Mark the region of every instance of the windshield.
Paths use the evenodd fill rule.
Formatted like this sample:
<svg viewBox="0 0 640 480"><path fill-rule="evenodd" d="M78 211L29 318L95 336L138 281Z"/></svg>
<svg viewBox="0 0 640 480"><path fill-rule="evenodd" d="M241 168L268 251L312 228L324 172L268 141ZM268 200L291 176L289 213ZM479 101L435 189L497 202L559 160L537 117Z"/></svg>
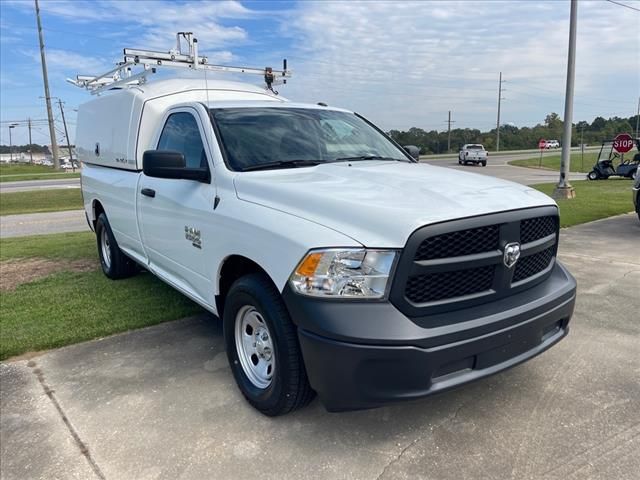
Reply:
<svg viewBox="0 0 640 480"><path fill-rule="evenodd" d="M484 150L483 146L481 145L468 145L467 148L467 150Z"/></svg>
<svg viewBox="0 0 640 480"><path fill-rule="evenodd" d="M321 109L289 108L227 108L211 110L229 166L236 171L260 169L261 166L272 168L291 168L338 161L376 159L410 161L405 153L372 126L355 114Z"/></svg>

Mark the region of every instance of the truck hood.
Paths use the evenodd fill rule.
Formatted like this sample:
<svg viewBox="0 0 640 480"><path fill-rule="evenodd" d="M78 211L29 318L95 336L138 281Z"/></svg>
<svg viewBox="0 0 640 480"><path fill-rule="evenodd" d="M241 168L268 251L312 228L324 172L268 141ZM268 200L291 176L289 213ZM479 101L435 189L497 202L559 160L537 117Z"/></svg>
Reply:
<svg viewBox="0 0 640 480"><path fill-rule="evenodd" d="M349 164L345 162L322 164L314 167L238 173L234 181L238 198L291 214L339 231L367 247L402 248L413 231L428 224L497 212L555 204L551 198L527 186L487 176L424 164L382 161L360 161Z"/></svg>

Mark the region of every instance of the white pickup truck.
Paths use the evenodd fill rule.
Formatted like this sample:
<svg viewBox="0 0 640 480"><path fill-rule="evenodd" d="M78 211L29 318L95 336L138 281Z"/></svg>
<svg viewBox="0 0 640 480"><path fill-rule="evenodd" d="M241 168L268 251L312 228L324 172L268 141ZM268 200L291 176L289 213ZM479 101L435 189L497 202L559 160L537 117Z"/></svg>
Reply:
<svg viewBox="0 0 640 480"><path fill-rule="evenodd" d="M232 82L171 79L109 91L79 107L76 142L83 165L81 181L87 219L95 233L103 272L112 279L128 277L144 268L221 318L230 366L241 392L255 408L268 415L284 414L308 403L317 393L328 410L335 411L380 406L388 402L415 399L499 372L541 353L567 335L576 295L576 281L556 259L559 226L557 206L551 198L529 187L492 178L418 163L400 146L360 115L339 108L290 102L258 87Z"/></svg>
<svg viewBox="0 0 640 480"><path fill-rule="evenodd" d="M459 153L458 163L462 165L463 164L465 165L469 163L477 164L481 164L482 166L486 166L488 157L488 153L481 144L465 144L462 148Z"/></svg>

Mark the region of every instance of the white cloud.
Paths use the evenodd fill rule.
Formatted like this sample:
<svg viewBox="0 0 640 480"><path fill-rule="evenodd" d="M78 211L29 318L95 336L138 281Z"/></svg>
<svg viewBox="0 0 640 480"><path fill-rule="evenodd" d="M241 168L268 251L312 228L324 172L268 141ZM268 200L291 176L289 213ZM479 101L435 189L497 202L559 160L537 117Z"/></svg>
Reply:
<svg viewBox="0 0 640 480"><path fill-rule="evenodd" d="M505 120L520 124L542 121L544 114L552 110L562 113L567 51L569 2L540 2L532 9L529 2L381 2L302 2L288 20L284 33L289 35L296 50L290 57L295 74L285 94L311 101L326 101L358 110L388 128L416 126L443 129L447 111L452 109L459 124L488 128L495 122L498 74L502 70L506 79ZM640 61L637 28L639 16L604 2L580 2L576 90L576 113L587 112L589 104L599 106L598 112L626 108L626 97L630 106L635 105L640 84Z"/></svg>

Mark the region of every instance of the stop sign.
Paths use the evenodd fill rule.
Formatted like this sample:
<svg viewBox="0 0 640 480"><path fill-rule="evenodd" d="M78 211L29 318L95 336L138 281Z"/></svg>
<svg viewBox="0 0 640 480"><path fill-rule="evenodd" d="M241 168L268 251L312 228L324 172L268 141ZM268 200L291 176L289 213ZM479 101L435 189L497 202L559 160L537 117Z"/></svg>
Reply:
<svg viewBox="0 0 640 480"><path fill-rule="evenodd" d="M541 139L540 141L539 139L538 148L540 149L544 149L546 146L546 141L545 139Z"/></svg>
<svg viewBox="0 0 640 480"><path fill-rule="evenodd" d="M623 133L625 134L620 134L616 136L613 142L613 147L617 152L622 153L626 153L630 151L633 147L633 139L630 134Z"/></svg>

